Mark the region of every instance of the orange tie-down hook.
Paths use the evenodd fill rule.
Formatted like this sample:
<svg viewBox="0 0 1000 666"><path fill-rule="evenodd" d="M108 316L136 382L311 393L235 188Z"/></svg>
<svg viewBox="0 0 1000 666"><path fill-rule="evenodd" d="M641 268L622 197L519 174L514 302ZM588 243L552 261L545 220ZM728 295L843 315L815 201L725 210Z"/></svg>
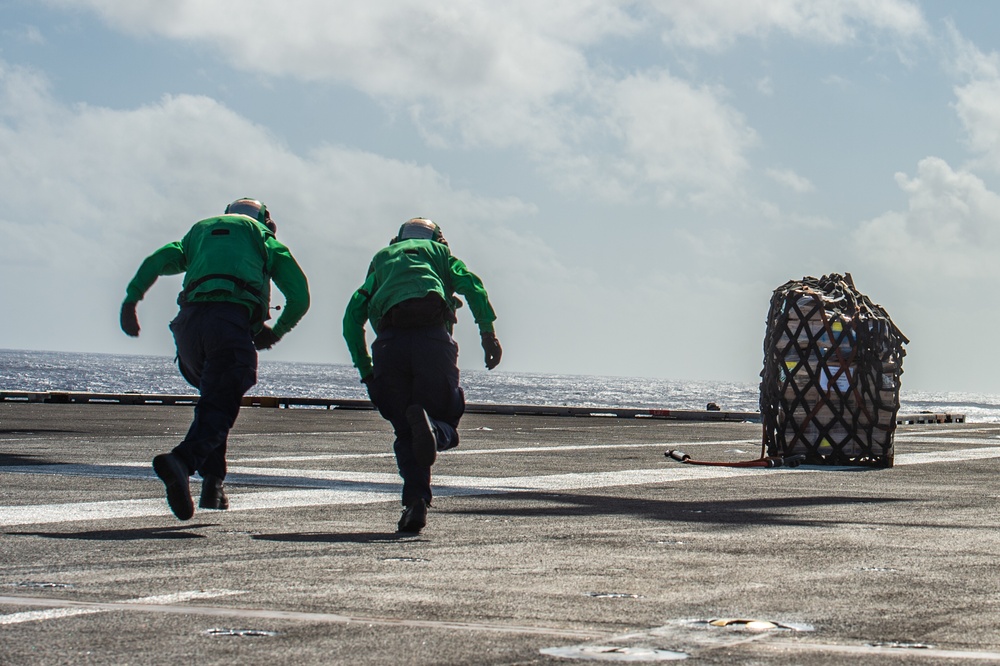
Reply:
<svg viewBox="0 0 1000 666"><path fill-rule="evenodd" d="M667 450L664 455L680 462L690 464L714 466L760 468L797 467L807 459L805 455L799 454L785 457L771 456L763 456L758 459L747 461L732 462L710 461L701 461L692 459L690 455L678 450Z"/></svg>

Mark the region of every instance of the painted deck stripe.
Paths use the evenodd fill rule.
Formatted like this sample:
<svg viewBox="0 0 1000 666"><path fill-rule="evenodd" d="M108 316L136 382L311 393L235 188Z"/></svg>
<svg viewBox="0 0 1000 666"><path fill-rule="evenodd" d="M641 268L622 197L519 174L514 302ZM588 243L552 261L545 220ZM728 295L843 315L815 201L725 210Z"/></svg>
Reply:
<svg viewBox="0 0 1000 666"><path fill-rule="evenodd" d="M186 601L232 595L241 592L224 590L186 592L142 598L121 602L90 602L32 597L0 596L0 605L13 606L45 607L45 610L23 612L0 616L0 625L55 619L80 615L117 611L191 615L214 617L235 617L243 619L276 620L334 624L356 624L431 629L449 631L465 631L554 636L579 640L597 640L608 636L604 632L553 627L385 618L296 611L177 605ZM781 652L813 652L849 655L857 657L877 655L916 659L943 659L1000 661L999 652L928 648L886 647L863 645L845 645L782 641L778 642L755 641L753 648Z"/></svg>
<svg viewBox="0 0 1000 666"><path fill-rule="evenodd" d="M940 444L943 442L950 444L960 444L977 445L981 446L985 444L997 443L998 438L948 437L937 437L930 435L915 435L904 438L896 438L896 443L923 443Z"/></svg>
<svg viewBox="0 0 1000 666"><path fill-rule="evenodd" d="M464 631L553 636L578 640L596 640L608 637L605 632L554 627L386 618L297 611L178 605L191 600L233 595L242 592L227 590L206 590L154 596L119 602L91 602L33 597L0 596L0 605L42 607L46 610L28 611L0 616L0 625L56 619L80 615L117 611L191 615L213 617L234 617L245 619L294 621L312 623L376 625L454 631ZM846 645L783 641L775 642L757 640L752 648L781 652L813 652L849 655L856 657L876 655L915 659L943 659L1000 661L1000 652L860 645Z"/></svg>
<svg viewBox="0 0 1000 666"><path fill-rule="evenodd" d="M996 652L907 647L888 647L861 645L820 644L804 642L762 642L755 643L755 649L763 648L770 651L791 652L816 652L849 655L857 659L862 659L866 656L876 655L912 659L920 658L938 660L942 659L991 661L996 662L1000 661L1000 653Z"/></svg>
<svg viewBox="0 0 1000 666"><path fill-rule="evenodd" d="M289 468L255 467L239 464L238 459L230 463L230 473L227 479L228 486L257 485L309 488L348 489L351 484L371 484L370 490L385 490L384 485L395 486L400 482L396 474ZM148 463L110 463L99 465L73 464L56 464L0 466L0 473L142 479L156 479ZM739 445L748 444L751 440L721 440L712 442L660 443L637 445L584 445L560 447L525 447L506 449L452 451L442 454L448 457L465 454L496 453L527 453L541 451L555 451L645 447L660 448L690 448L700 445ZM920 464L996 458L1000 447L978 447L971 449L902 454L895 457L895 465ZM453 477L435 475L436 483L448 479L462 487L469 487L468 478L474 486L483 484L482 477ZM803 471L862 469L866 468L816 465L804 467ZM305 461L327 458L313 457L292 458L276 457L259 460L263 462L288 461ZM982 440L969 439L958 443L981 443ZM920 438L914 441L935 442L934 438ZM701 476L706 479L707 469L702 467ZM393 454L376 454L381 457ZM249 458L243 462L257 461ZM544 477L525 477L531 479Z"/></svg>
<svg viewBox="0 0 1000 666"><path fill-rule="evenodd" d="M744 474L746 470L715 468L706 476L704 469L679 466L673 470L634 470L593 474L575 474L506 478L464 477L442 475L435 477L435 492L437 496L467 496L539 491L552 491L654 483L734 476ZM321 489L285 490L242 493L230 493L230 511L300 507L328 505L364 504L399 501L400 481L393 475L348 473L340 472L340 478L365 476L395 479L393 483L373 484L355 483L351 489L339 490ZM6 526L170 515L164 499L144 499L0 507L0 526ZM341 481L330 481L331 484L348 485Z"/></svg>
<svg viewBox="0 0 1000 666"><path fill-rule="evenodd" d="M24 604L21 597L0 597L0 605L44 605L55 606L44 610L19 612L0 616L0 625L6 625L48 620L104 612L114 609L103 608L96 604L66 601L62 603L32 604ZM173 605L196 599L214 598L243 593L238 591L224 590L200 590L145 597L117 603L122 609L133 609L135 605L144 606Z"/></svg>
<svg viewBox="0 0 1000 666"><path fill-rule="evenodd" d="M604 636L604 632L556 627L511 625L495 623L475 623L354 616L329 613L197 606L183 606L137 599L125 602L86 602L33 597L0 596L0 605L29 606L41 606L56 610L76 611L80 614L114 611L146 612L221 617L235 617L249 619L287 620L316 623L341 624L355 624L433 629L449 631L457 630L554 636L583 640L591 640ZM237 592L221 591L232 594Z"/></svg>
<svg viewBox="0 0 1000 666"><path fill-rule="evenodd" d="M985 447L979 448L933 452L904 454L895 456L894 465L926 464L945 462L956 462L988 459L1000 457L1000 447Z"/></svg>
<svg viewBox="0 0 1000 666"><path fill-rule="evenodd" d="M281 485L284 478L292 488L307 481L311 488L241 493L230 493L231 511L300 507L326 505L363 504L398 501L399 481L395 474L270 468L235 468L248 479L266 479L269 486ZM441 475L435 476L435 491L438 496L464 496L527 492L552 492L727 478L765 472L759 469L696 466L677 464L664 468L514 477L472 477ZM0 507L0 526L39 524L170 515L163 498ZM1000 457L1000 447L980 448L900 455L894 460L897 466L981 460ZM810 466L791 470L771 470L765 473L821 473L841 470L864 471L869 468Z"/></svg>
<svg viewBox="0 0 1000 666"><path fill-rule="evenodd" d="M535 446L481 449L455 449L447 451L444 455L450 456L461 455L486 455L516 453L560 452L567 451L649 448L689 448L710 445L734 445L755 447L754 451L759 450L760 439L728 439L723 440L670 443L665 442L575 445ZM320 454L304 456L277 456L254 458L232 458L229 462L233 464L242 464L266 462L291 462L361 458L379 458L394 457L392 452L386 453L350 454Z"/></svg>

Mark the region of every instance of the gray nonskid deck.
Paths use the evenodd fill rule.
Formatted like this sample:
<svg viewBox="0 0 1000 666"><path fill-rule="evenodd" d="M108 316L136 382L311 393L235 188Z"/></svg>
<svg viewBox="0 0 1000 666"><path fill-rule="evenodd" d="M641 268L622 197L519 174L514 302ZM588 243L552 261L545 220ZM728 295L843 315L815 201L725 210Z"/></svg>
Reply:
<svg viewBox="0 0 1000 666"><path fill-rule="evenodd" d="M462 421L460 448L441 455L434 469L436 494L426 530L415 538L394 534L399 492L388 426L371 410L244 409L230 440L230 512L199 511L185 524L170 515L147 461L181 439L190 419L190 406L4 402L0 408L0 653L11 663L222 663L485 664L568 663L567 658L662 659L684 653L690 663L723 664L955 663L1000 661L1000 640L995 630L998 597L995 468L1000 452L1000 427L987 424L904 425L896 431L896 466L888 470L816 468L754 470L684 465L664 457L664 450L679 448L706 460L746 460L759 456L760 425L740 422L470 414ZM771 622L771 629L749 630L748 620Z"/></svg>

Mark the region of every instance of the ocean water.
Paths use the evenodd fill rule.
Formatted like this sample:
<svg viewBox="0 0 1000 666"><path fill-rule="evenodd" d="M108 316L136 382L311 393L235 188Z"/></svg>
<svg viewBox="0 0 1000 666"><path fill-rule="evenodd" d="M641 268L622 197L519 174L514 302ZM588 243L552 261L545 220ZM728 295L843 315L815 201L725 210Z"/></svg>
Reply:
<svg viewBox="0 0 1000 666"><path fill-rule="evenodd" d="M686 381L632 377L517 373L501 371L463 371L462 382L468 402L481 403L703 410L710 401L727 411L756 412L759 408L759 384L709 381ZM195 394L195 390L183 380L170 357L11 350L0 350L0 390L21 391L75 391L103 393ZM260 361L257 384L249 393L255 395L341 399L368 399L353 367L347 365ZM939 412L965 415L968 422L1000 423L1000 396L988 394L908 392L903 384L900 413Z"/></svg>

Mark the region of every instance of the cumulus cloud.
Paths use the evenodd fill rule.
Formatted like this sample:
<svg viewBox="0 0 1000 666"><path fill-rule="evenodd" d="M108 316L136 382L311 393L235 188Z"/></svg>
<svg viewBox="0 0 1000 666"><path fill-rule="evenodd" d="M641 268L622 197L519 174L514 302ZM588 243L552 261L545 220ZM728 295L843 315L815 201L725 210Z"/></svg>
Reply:
<svg viewBox="0 0 1000 666"><path fill-rule="evenodd" d="M40 74L0 64L0 178L8 194L0 218L0 230L8 241L0 249L0 280L9 287L0 292L5 313L22 324L4 337L9 347L170 354L173 346L165 324L174 313L179 276L160 278L139 307L144 333L138 341L126 339L117 328L117 313L126 284L143 258L163 243L179 239L193 221L218 212L233 198L250 194L267 202L279 224L279 233L308 273L314 294L313 309L290 339L268 357L348 362L338 331L346 300L363 279L371 255L388 240L402 220L419 213L441 222L457 254L484 278L499 313L498 329L508 354L506 369L579 368L581 350L590 350L586 367L606 373L689 371L667 356L650 359L617 352L622 344L647 343L667 311L647 304L647 291L630 288L635 274L624 270L609 274L602 263L584 262L527 231L538 214L533 205L513 197L490 197L453 187L447 177L431 167L337 146L321 145L305 155L294 152L264 128L217 101L203 96L173 95L139 107L119 109L57 103L47 81ZM461 313L458 337L466 367L478 367L478 341L466 313ZM642 333L625 332L639 317ZM684 344L707 344L691 334Z"/></svg>
<svg viewBox="0 0 1000 666"><path fill-rule="evenodd" d="M725 191L731 183L737 180L746 167L745 151L756 142L756 135L739 112L719 100L725 94L708 87L695 87L664 72L636 75L613 84L605 97L610 103L609 120L620 134L623 146L621 162L617 165L619 173L638 172L638 177L630 180L652 184L661 188L683 188L686 184L698 191Z"/></svg>
<svg viewBox="0 0 1000 666"><path fill-rule="evenodd" d="M541 171L564 189L574 188L613 201L645 191L662 204L677 200L715 202L737 190L756 134L728 101L725 87L697 84L657 67L620 72L595 54L602 46L661 32L672 47L719 49L741 36L763 39L777 31L804 40L841 44L855 40L863 30L905 39L924 34L927 28L918 6L907 0L747 0L743 2L663 0L623 3L612 0L542 3L533 0L445 2L403 0L389 4L360 0L273 2L259 0L47 0L54 5L89 9L118 30L200 44L242 69L271 76L346 85L409 115L427 142L436 147L515 149L528 154Z"/></svg>
<svg viewBox="0 0 1000 666"><path fill-rule="evenodd" d="M955 108L967 132L969 147L975 152L981 154L993 169L1000 169L1000 79L974 81L958 88L956 94Z"/></svg>
<svg viewBox="0 0 1000 666"><path fill-rule="evenodd" d="M426 214L441 222L458 253L485 277L499 307L501 335L523 367L573 367L580 348L596 350L588 366L608 372L686 373L675 354L653 359L622 346L655 347L675 312L700 313L704 298L727 304L734 292L754 301L746 276L768 270L766 289L848 253L844 225L808 209L795 218L755 197L746 181L760 137L723 80L698 79L698 59L745 39L790 38L828 45L848 44L878 35L888 43L922 36L927 29L916 3L902 0L765 0L685 2L680 0L543 2L537 0L373 3L360 0L46 0L51 5L94 12L113 29L210 54L250 74L360 91L399 118L411 118L424 140L456 160L515 155L575 199L599 206L614 225L615 242L586 245L585 256L572 256L533 206L494 187L489 197L452 185L443 170L332 144L297 153L270 131L209 96L175 94L123 109L55 104L44 78L0 64L0 177L13 202L0 212L0 226L17 244L0 251L8 283L18 268L43 268L26 295L62 313L43 316L13 344L33 348L54 338L38 332L78 321L100 321L105 328L80 349L107 349L105 340L122 341L114 322L120 295L137 262L159 243L174 239L191 220L220 209L230 197L252 195L268 201L288 242L322 294L295 337L332 361L343 302L362 276L369 257L409 215ZM899 180L912 208L871 219L856 234L872 262L885 262L887 255L875 249L901 233L909 251L893 258L904 263L926 249L922 219L914 210L949 212L949 201L979 202L964 224L992 243L988 225L989 191L968 172L922 166L916 177ZM759 344L760 312L747 307L735 329L727 329L725 311L713 311L711 331ZM989 89L962 103L979 145L989 146ZM176 290L158 285L143 306L146 317L166 321ZM810 192L813 184L792 169L778 169L766 174L794 192ZM694 329L687 337L670 337L685 351L710 344L711 336ZM90 276L88 281L49 280L44 270L59 265L61 275ZM758 79L758 97L775 94L777 80ZM644 52L638 60L615 59L623 44ZM159 345L128 349L161 353L169 342L164 330ZM695 272L717 276L682 283L677 276ZM26 320L26 308L9 300L7 311ZM251 148L252 159L233 159L234 147ZM542 238L522 232L536 222ZM650 279L649 266L670 266Z"/></svg>
<svg viewBox="0 0 1000 666"><path fill-rule="evenodd" d="M90 8L119 30L205 44L239 68L274 76L342 84L358 89L387 106L405 111L429 143L433 146L521 150L561 186L615 199L648 188L663 202L679 194L717 198L745 168L744 151L754 143L753 131L727 102L724 87L696 85L659 70L620 73L591 60L591 49L616 38L637 36L648 29L648 14L637 6L604 0L552 3L523 0L500 4L484 1L431 3L409 0L388 5L360 1L275 3L250 1L158 0L50 0L61 5ZM597 158L609 145L616 146L617 159Z"/></svg>
<svg viewBox="0 0 1000 666"><path fill-rule="evenodd" d="M236 65L253 71L301 79L343 81L373 95L402 98L441 97L454 101L468 95L528 98L547 97L577 84L586 62L578 48L612 34L628 34L638 26L616 3L597 0L557 3L537 3L530 0L515 0L499 5L485 1L428 3L421 0L403 0L389 4L350 0L300 0L280 4L263 0L51 0L54 4L89 8L99 13L108 23L127 32L209 43Z"/></svg>
<svg viewBox="0 0 1000 666"><path fill-rule="evenodd" d="M966 140L969 147L978 157L978 164L995 171L1000 170L1000 54L995 52L985 53L961 36L951 25L949 31L953 47L953 53L951 66L954 74L962 83L955 87L955 100L953 106L966 131Z"/></svg>
<svg viewBox="0 0 1000 666"><path fill-rule="evenodd" d="M479 253L519 253L503 230L509 220L536 214L532 206L512 197L490 198L452 187L447 178L432 168L349 149L323 145L305 156L294 153L264 129L210 98L186 95L168 96L151 105L121 110L87 106L63 107L50 96L46 80L37 73L0 64L0 182L4 183L5 199L0 226L6 240L0 248L0 277L8 287L3 293L5 312L24 325L10 331L5 344L27 348L67 348L67 335L89 351L126 348L116 329L118 307L126 285L142 258L164 243L179 239L194 220L220 212L229 201L246 194L267 201L279 223L279 236L288 243L320 292L298 338L321 350L320 359L342 353L337 334L346 298L363 279L370 255L391 237L400 222L415 214L427 214L441 221L452 241L466 237L480 238ZM173 278L160 278L166 285L155 285L140 312L150 325L140 341L127 347L130 352L170 353L165 324L173 310L178 285ZM561 270L548 260L533 269L537 275Z"/></svg>
<svg viewBox="0 0 1000 666"><path fill-rule="evenodd" d="M975 279L1000 277L996 256L1000 249L1000 195L988 189L982 179L967 171L955 170L942 159L932 157L921 160L914 178L901 173L896 175L896 182L909 199L907 211L890 211L863 224L853 237L868 262L882 272L891 273L923 283L941 278Z"/></svg>
<svg viewBox="0 0 1000 666"><path fill-rule="evenodd" d="M968 336L996 329L1000 322L990 294L1000 278L996 257L1000 249L1000 195L988 188L982 179L964 168L955 168L940 158L928 157L918 163L916 175L896 174L896 182L909 201L905 209L891 210L862 224L850 237L859 250L853 263L855 280L873 290L869 296L885 305L910 341L903 386L943 387L955 390L992 390L1000 364L988 349Z"/></svg>
<svg viewBox="0 0 1000 666"><path fill-rule="evenodd" d="M893 34L906 38L924 35L929 29L917 3L904 0L744 0L737 2L725 0L703 0L696 2L681 0L652 0L649 5L664 19L663 39L668 43L697 48L721 49L741 37L763 38L774 32L781 32L797 38L824 43L840 44L854 40L862 31L871 30Z"/></svg>

